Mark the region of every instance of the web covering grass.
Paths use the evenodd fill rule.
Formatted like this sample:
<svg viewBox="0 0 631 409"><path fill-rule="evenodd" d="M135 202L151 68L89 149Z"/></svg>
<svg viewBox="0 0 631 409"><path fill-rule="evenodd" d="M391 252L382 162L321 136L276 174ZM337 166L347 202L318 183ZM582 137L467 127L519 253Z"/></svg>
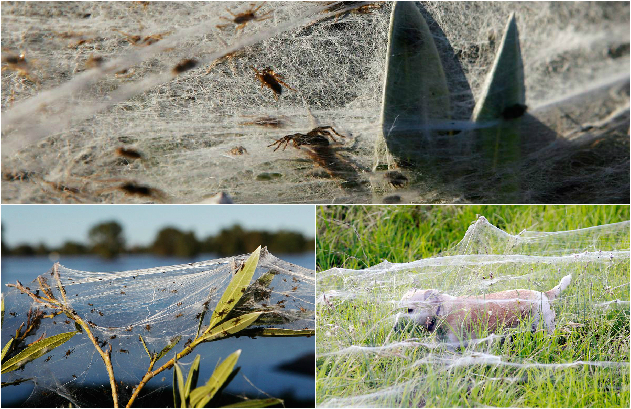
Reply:
<svg viewBox="0 0 631 409"><path fill-rule="evenodd" d="M161 365L191 342L199 330L201 335L208 325L210 316L235 272L248 256L239 256L188 264L114 273L96 273L71 270L57 265L69 306L90 325L90 329L105 349L112 347L112 363L117 382L124 381L127 387L118 389L124 403L132 392L128 385L138 384L150 363L139 335L149 351L160 352L167 344L176 343L170 353L157 362ZM233 317L254 312L262 313L256 321L239 335L260 336L262 331L268 328L281 328L289 330L314 329L314 271L280 260L263 249L252 281L229 316ZM72 391L78 388L98 390L107 380L103 364L86 334L79 334L59 348L52 350L37 360L29 363L21 370L2 375L3 383L27 378L36 385L32 396L53 392L78 406L86 405L85 397ZM4 295L6 311L2 328L2 340L6 343L25 319L28 309L42 307L11 287ZM25 342L32 342L43 333L49 336L74 330L74 323L62 315L55 317L42 319L37 329ZM51 272L41 276L52 283ZM153 387L164 388L165 384L153 382ZM60 291L51 285L53 293L58 297ZM35 292L36 285L29 285Z"/></svg>
<svg viewBox="0 0 631 409"><path fill-rule="evenodd" d="M517 235L508 234L481 217L470 226L461 242L440 256L404 263L384 262L362 270L335 268L317 273L317 397L319 407L452 407L475 406L550 407L627 407L629 399L629 221L569 231L549 232L524 231ZM553 305L556 315L556 327L552 335L541 329L533 332L530 321L492 333L481 324L469 343L450 345L437 335L413 326L399 332L394 329L396 321L405 311L400 299L409 288L435 289L454 296L477 295L518 288L548 291L566 274L572 274L572 282Z"/></svg>
<svg viewBox="0 0 631 409"><path fill-rule="evenodd" d="M386 199L408 202L498 201L493 187L502 182L502 173L523 173L519 202L617 202L628 197L628 145L629 11L627 3L581 3L423 2L420 7L431 29L449 85L456 150L448 152L452 165L466 165L447 179L431 167L414 172L407 187L393 192L380 173L373 173L375 143L381 138L380 117L390 3L333 5L304 2L268 2L255 13L266 18L252 21L238 30L226 8L236 15L249 9L250 3L154 2L144 6L127 2L5 3L2 8L2 56L24 54L29 63L27 72L7 68L2 75L3 202L200 202L224 191L237 202L379 202ZM523 131L528 154L519 166L491 175L476 172L469 147L470 116L491 67L506 17L516 13L523 55L528 111L537 120ZM286 135L305 134L317 126L331 126L344 137L315 152L305 147L274 150L267 146ZM253 69L273 68L294 91L285 87L278 99L256 79ZM185 59L195 59L197 66L176 76L171 70ZM143 155L141 160L117 155L117 148L133 149ZM100 68L86 68L91 56L104 58ZM148 191L122 189L129 182L153 189ZM446 153L440 150L427 153L439 163Z"/></svg>

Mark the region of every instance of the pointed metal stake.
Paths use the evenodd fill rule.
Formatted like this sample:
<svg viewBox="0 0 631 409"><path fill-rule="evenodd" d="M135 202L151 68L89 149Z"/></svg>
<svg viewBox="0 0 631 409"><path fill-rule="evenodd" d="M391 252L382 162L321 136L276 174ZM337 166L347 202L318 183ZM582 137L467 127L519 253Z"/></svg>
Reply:
<svg viewBox="0 0 631 409"><path fill-rule="evenodd" d="M412 164L420 162L424 150L432 141L432 131L426 126L432 122L443 121L450 117L450 101L448 88L440 58L432 36L425 20L414 2L401 1L394 3L391 16L381 120L383 137L378 139L376 146L376 162L375 169L391 168L396 164L404 163Z"/></svg>

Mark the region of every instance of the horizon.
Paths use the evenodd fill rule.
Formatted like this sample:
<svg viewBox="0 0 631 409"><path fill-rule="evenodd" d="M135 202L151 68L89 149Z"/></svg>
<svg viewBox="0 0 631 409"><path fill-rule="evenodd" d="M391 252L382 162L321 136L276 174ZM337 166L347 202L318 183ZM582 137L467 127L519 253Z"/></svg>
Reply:
<svg viewBox="0 0 631 409"><path fill-rule="evenodd" d="M7 247L14 247L22 244L37 245L42 243L49 247L59 247L70 241L82 243L89 243L88 232L91 227L104 222L115 221L122 226L127 248L150 245L162 228L174 227L182 231L193 231L197 240L218 234L221 230L238 224L245 230L267 231L272 233L284 230L300 233L308 240L315 239L315 215L311 206L307 205L293 206L289 208L285 205L260 205L256 206L244 205L215 206L211 205L153 205L149 206L127 205L92 205L88 206L62 205L53 206L43 205L11 205L2 207L1 219L3 228L2 240ZM38 207L37 211L33 212L33 207Z"/></svg>

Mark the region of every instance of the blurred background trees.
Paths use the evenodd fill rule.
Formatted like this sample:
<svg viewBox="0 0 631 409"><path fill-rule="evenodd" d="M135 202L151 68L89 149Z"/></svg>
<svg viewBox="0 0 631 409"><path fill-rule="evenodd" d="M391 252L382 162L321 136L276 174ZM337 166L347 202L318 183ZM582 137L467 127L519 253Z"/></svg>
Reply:
<svg viewBox="0 0 631 409"><path fill-rule="evenodd" d="M153 241L146 246L139 245L127 246L123 228L117 221L108 221L92 226L88 232L88 244L75 241L67 241L57 248L50 248L42 243L37 244L23 243L10 247L2 239L2 255L29 256L47 255L54 252L65 255L80 255L93 254L105 258L115 258L122 254L153 254L159 256L189 258L201 254L211 254L221 257L248 253L253 251L260 245L267 246L269 251L276 254L304 253L315 250L315 240L307 238L300 233L284 230L275 232L252 230L247 230L236 224L231 227L223 229L218 233L199 240L192 231L183 231L175 227L169 226L160 230ZM3 227L2 236L6 233Z"/></svg>
<svg viewBox="0 0 631 409"><path fill-rule="evenodd" d="M92 250L92 253L108 259L116 258L121 253L125 251L125 239L123 235L123 229L121 225L114 221L94 225L89 231L88 235Z"/></svg>

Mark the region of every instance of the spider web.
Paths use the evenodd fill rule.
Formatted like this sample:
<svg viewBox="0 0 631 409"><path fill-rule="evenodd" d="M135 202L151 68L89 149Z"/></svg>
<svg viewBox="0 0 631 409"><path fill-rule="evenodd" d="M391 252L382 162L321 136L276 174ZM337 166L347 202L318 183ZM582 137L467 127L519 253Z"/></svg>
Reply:
<svg viewBox="0 0 631 409"><path fill-rule="evenodd" d="M384 262L362 270L335 268L317 274L317 355L319 368L317 382L318 407L405 407L432 399L432 385L442 382L470 382L496 388L506 383L527 382L526 373L545 376L551 370L558 381L569 371L579 371L586 366L593 368L607 368L628 388L629 355L624 352L628 347L629 287L629 221L570 231L552 232L524 231L517 235L508 234L481 217L469 227L461 241L451 250L440 256L403 263ZM607 331L624 330L610 350L579 354L571 361L557 362L536 351L517 357L495 346L506 341L502 333L491 333L473 338L465 348L450 344L436 333L396 331L395 326L406 314L402 297L409 289L434 289L453 296L474 296L512 289L550 290L567 274L573 274L570 285L553 304L556 315L555 338L570 337L573 331L583 331L585 337L594 336L586 328L592 320ZM368 388L362 377L350 374L342 389L339 385L340 372L327 376L330 370L356 364L375 376L387 377L387 382L376 381ZM527 327L510 330L512 335L531 330ZM549 342L561 342L551 338Z"/></svg>
<svg viewBox="0 0 631 409"><path fill-rule="evenodd" d="M629 60L629 3L515 3L423 2L418 6L429 25L447 79L451 103L450 141L458 148L445 151L441 143L427 150L428 165L407 174L408 186L395 190L382 172L374 172L376 143L381 139L380 118L391 3L330 4L302 2L269 2L254 13L259 17L238 30L226 8L236 15L248 11L249 3L157 2L142 6L125 2L37 3L18 2L2 4L2 56L25 53L32 82L10 68L2 72L2 201L7 202L202 202L224 191L236 202L402 202L507 201L497 195L498 187L509 175L521 174L518 202L626 202L629 194L628 98ZM524 121L522 156L518 164L489 175L471 150L473 127L470 118L492 66L508 16L516 13L524 66L529 122ZM329 147L276 150L267 146L286 135L305 134L317 126L331 126L344 137ZM279 97L258 81L252 68L271 67L293 90L285 88ZM174 76L171 69L188 58L199 62L193 69ZM134 149L144 157L140 160L117 156L116 148ZM85 69L91 56L105 59L100 69ZM121 186L131 183L155 190L135 189L136 194L126 194ZM459 169L446 177L441 168Z"/></svg>
<svg viewBox="0 0 631 409"><path fill-rule="evenodd" d="M125 386L119 388L120 404L125 403L132 392L131 388L141 380L148 364L148 358L138 338L143 336L149 351L159 352L169 343L181 337L174 349L157 365L161 365L182 349L197 333L201 313L207 303L209 312L204 319L204 325L208 325L210 315L231 279L235 270L249 256L245 255L187 264L113 273L75 271L56 264L68 299L68 306L89 323L92 331L99 341L111 345L113 366L117 381L123 381ZM314 328L314 271L284 261L263 250L251 284L235 309L242 313L257 311L265 312L249 329L272 328L299 329ZM103 400L112 403L107 380L104 364L86 335L78 334L65 344L19 370L2 375L3 383L28 378L36 385L32 396L52 392L79 406L89 404L74 392L80 387L85 388L103 389ZM39 307L31 298L10 287L4 294L6 312L2 329L3 346L26 319L27 310ZM26 344L32 342L42 334L49 336L75 330L74 324L62 314L52 319L43 319L36 332L25 339ZM148 384L154 387L171 386L171 373L166 371ZM41 276L48 281L55 296L61 298L51 271ZM30 286L33 291L38 287L36 281ZM202 345L192 352L201 353Z"/></svg>

